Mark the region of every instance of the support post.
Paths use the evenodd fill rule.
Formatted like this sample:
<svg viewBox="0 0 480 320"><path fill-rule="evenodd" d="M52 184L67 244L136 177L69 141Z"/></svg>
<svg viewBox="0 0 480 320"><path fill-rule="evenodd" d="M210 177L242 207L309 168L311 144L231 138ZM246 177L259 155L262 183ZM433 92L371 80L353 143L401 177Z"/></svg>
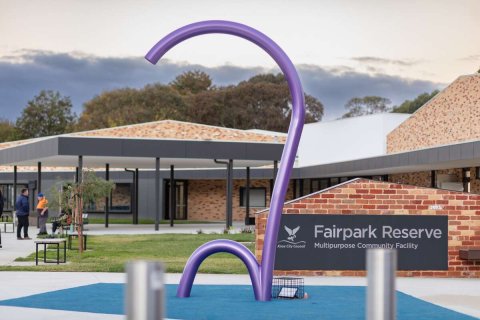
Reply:
<svg viewBox="0 0 480 320"><path fill-rule="evenodd" d="M390 249L367 249L367 276L368 280L367 295L366 318L368 320L395 320L396 318L395 280L397 264L397 255L396 250Z"/></svg>
<svg viewBox="0 0 480 320"><path fill-rule="evenodd" d="M105 197L105 204L104 208L105 212L105 228L108 228L109 226L109 205L110 197ZM109 167L110 169L108 162L105 166L105 180L108 181L109 181L109 172L110 174Z"/></svg>
<svg viewBox="0 0 480 320"><path fill-rule="evenodd" d="M227 220L227 229L231 227L233 224L233 201L232 197L233 191L233 160L229 159L227 167Z"/></svg>
<svg viewBox="0 0 480 320"><path fill-rule="evenodd" d="M83 203L81 197L78 201L79 206L80 205L77 209L77 213L78 215L75 222L77 223L77 229L79 246L79 250L80 254L84 250L83 245ZM83 181L83 156L79 154L78 159L78 184L81 184Z"/></svg>
<svg viewBox="0 0 480 320"><path fill-rule="evenodd" d="M39 162L37 164L37 191L39 194L42 190L42 164L43 163Z"/></svg>
<svg viewBox="0 0 480 320"><path fill-rule="evenodd" d="M75 183L78 183L79 181L79 169L80 168L76 167L75 176Z"/></svg>
<svg viewBox="0 0 480 320"><path fill-rule="evenodd" d="M170 221L170 227L174 227L174 220L176 209L175 185L174 169L174 165L171 165L170 168L170 191L169 189L170 197L169 207L170 211L169 215Z"/></svg>
<svg viewBox="0 0 480 320"><path fill-rule="evenodd" d="M139 170L137 167L135 170L135 210L135 224L138 224L139 222L139 211L138 206L139 200L138 202L139 194Z"/></svg>
<svg viewBox="0 0 480 320"><path fill-rule="evenodd" d="M155 168L155 230L157 231L159 230L160 216L160 200L159 196L160 190L160 158L156 157Z"/></svg>
<svg viewBox="0 0 480 320"><path fill-rule="evenodd" d="M78 160L77 177L77 181L78 183L82 183L83 177L83 156L79 155L81 156L78 156Z"/></svg>
<svg viewBox="0 0 480 320"><path fill-rule="evenodd" d="M250 225L250 167L247 167L246 170L246 178L245 195L244 193L245 201L245 206L246 214L245 223L246 225Z"/></svg>
<svg viewBox="0 0 480 320"><path fill-rule="evenodd" d="M41 162L37 162L37 182L36 189L37 197L40 192L41 194L42 186L42 166ZM38 199L33 193L32 196L32 200L33 208L36 208L38 203ZM40 217L36 212L35 209L34 211L37 216L37 228L41 228L40 227L39 221Z"/></svg>
<svg viewBox="0 0 480 320"><path fill-rule="evenodd" d="M273 163L273 183L275 184L278 171L278 162L276 159Z"/></svg>
<svg viewBox="0 0 480 320"><path fill-rule="evenodd" d="M15 206L17 195L17 167L18 166L14 165L13 178L13 198L12 215L12 219L15 223L15 214L16 210Z"/></svg>

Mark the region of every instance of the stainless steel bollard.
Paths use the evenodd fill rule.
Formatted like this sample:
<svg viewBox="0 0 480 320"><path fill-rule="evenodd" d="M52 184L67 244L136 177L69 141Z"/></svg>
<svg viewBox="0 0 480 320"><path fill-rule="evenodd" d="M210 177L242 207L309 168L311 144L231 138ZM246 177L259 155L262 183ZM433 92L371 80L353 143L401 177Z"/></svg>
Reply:
<svg viewBox="0 0 480 320"><path fill-rule="evenodd" d="M390 249L367 249L367 274L368 280L367 295L366 320L392 320L396 319L396 302L395 281L397 265L397 254L396 250Z"/></svg>
<svg viewBox="0 0 480 320"><path fill-rule="evenodd" d="M164 319L165 313L164 295L165 293L163 277L164 270L163 263L151 261L133 261L126 264L127 280L125 301L127 320L157 320Z"/></svg>

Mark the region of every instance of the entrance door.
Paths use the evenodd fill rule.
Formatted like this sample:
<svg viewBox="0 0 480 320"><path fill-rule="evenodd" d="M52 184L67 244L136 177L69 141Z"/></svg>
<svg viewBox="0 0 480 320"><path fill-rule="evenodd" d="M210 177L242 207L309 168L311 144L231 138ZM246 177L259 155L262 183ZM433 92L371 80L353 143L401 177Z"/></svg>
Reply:
<svg viewBox="0 0 480 320"><path fill-rule="evenodd" d="M175 180L175 192L176 210L174 218L176 220L187 220L187 205L188 185L187 181L181 180ZM164 193L165 205L164 209L165 215L165 219L170 220L170 180L165 180L164 188L165 192Z"/></svg>

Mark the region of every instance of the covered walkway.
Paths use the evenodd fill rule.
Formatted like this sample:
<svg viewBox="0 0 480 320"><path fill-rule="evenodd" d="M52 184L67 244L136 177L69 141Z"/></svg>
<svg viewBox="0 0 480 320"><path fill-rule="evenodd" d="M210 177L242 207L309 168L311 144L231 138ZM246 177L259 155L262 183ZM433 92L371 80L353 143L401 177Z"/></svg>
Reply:
<svg viewBox="0 0 480 320"><path fill-rule="evenodd" d="M132 206L133 224L139 223L138 206L138 187L139 175L146 171L154 170L155 230L159 230L160 220L168 216L172 227L176 211L175 184L178 173L186 169L194 174L197 169L201 174L226 175L226 211L225 218L227 227L232 226L232 196L234 168L243 168L247 179L246 187L249 191L250 168L267 167L273 165L273 169L268 170L271 180L276 176L277 164L283 150L283 143L256 141L247 142L207 140L184 140L141 138L63 135L38 139L10 145L0 150L0 166L13 166L13 189L16 197L18 177L18 168L22 166L36 167L37 179L29 184L30 194L35 195L42 191L42 168L51 167L76 168L76 181L83 179L80 173L84 168L105 169L105 178L109 181L111 169L131 171L134 188ZM109 204L108 197L105 201L105 227L109 226ZM169 199L163 199L164 180L169 182ZM165 201L169 202L169 213L161 211ZM249 218L250 210L247 199L246 222ZM202 169L223 169L205 173Z"/></svg>

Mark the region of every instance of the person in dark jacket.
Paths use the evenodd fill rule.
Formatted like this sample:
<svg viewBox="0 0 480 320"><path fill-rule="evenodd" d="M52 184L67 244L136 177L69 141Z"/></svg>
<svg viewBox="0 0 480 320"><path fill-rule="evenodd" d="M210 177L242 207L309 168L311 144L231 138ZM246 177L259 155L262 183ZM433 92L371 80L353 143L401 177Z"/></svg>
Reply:
<svg viewBox="0 0 480 320"><path fill-rule="evenodd" d="M17 232L17 240L31 240L28 235L29 219L29 209L30 211L28 196L28 189L25 188L21 190L21 194L16 200L15 206L17 219L18 219ZM21 235L21 231L22 227L24 236L22 239Z"/></svg>

